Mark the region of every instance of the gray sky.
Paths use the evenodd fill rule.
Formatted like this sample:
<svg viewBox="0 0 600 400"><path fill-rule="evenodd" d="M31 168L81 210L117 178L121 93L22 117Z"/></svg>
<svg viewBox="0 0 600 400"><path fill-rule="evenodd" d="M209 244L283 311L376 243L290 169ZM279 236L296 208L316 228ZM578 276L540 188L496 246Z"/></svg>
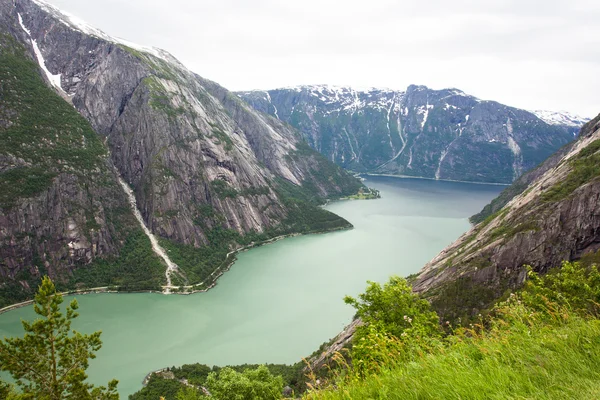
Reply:
<svg viewBox="0 0 600 400"><path fill-rule="evenodd" d="M599 0L404 0L400 1L386 0L251 0L46 0L62 9L78 16L109 34L138 43L162 48L170 52L192 70L233 90L267 89L304 84L326 84L404 89L411 83L426 85L435 89L455 87L475 96L527 109L567 110L590 118L600 113L600 5Z"/></svg>

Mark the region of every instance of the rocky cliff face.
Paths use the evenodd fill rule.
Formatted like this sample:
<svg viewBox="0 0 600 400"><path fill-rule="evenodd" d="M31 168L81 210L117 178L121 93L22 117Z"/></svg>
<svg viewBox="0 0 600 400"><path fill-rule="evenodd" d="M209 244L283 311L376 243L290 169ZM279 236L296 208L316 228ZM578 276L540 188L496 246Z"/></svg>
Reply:
<svg viewBox="0 0 600 400"><path fill-rule="evenodd" d="M133 216L123 193L116 182L116 177L106 146L85 120L67 103L45 84L39 73L39 66L29 56L27 49L6 32L0 32L0 186L0 306L26 298L39 282L39 277L46 273L59 279L59 287L75 286L77 282L68 278L85 266L85 270L99 270L98 260L110 261L113 269L102 271L102 284L117 284L123 286L140 283L146 287L158 287L162 282L164 270L160 262L153 254ZM127 258L126 251L136 252L138 260L134 266ZM118 268L129 267L129 272L117 272ZM95 280L87 280L91 285Z"/></svg>
<svg viewBox="0 0 600 400"><path fill-rule="evenodd" d="M3 147L0 152L0 169L3 179L22 164L43 170L49 165L62 164L80 146L87 151L93 142L95 163L79 171L90 185L56 172L43 176L46 184L34 192L15 194L11 208L3 207L0 216L3 220L2 241L11 243L13 250L2 253L1 275L12 280L29 265L34 254L23 235L33 227L56 250L46 266L52 275L92 263L95 257L116 256L120 247L110 226L102 225L107 204L129 216L123 223L135 222L127 208L127 202L115 179L119 174L132 187L145 224L154 232L187 274L188 283L204 280L220 265L226 253L238 245L284 233L324 230L350 226L346 221L314 206L325 199L354 193L362 186L360 182L304 145L298 132L275 118L257 112L225 89L192 73L166 52L114 39L45 3L31 0L0 0L0 28L4 38L23 50L20 57L36 61L40 75L55 92L53 100L64 115L75 114L69 103L86 119L76 128L69 126L60 127L57 121L31 118L29 124L43 131L29 143ZM21 113L2 99L2 130L19 124ZM43 154L50 148L57 151L43 160L28 160L30 153L24 146L34 146ZM52 214L46 231L28 221ZM87 238L85 228L96 224L98 232ZM70 164L57 170L77 170L78 166ZM15 76L15 83L26 85L19 76ZM37 104L45 113L56 112ZM7 80L15 72L6 69ZM66 141L65 132L74 137ZM96 277L92 281L100 283L104 280Z"/></svg>
<svg viewBox="0 0 600 400"><path fill-rule="evenodd" d="M559 148L574 139L576 133L586 120L566 113L530 112L510 107L491 101L482 101L457 89L432 90L422 86L411 86L404 92L380 89L362 91L330 86L304 86L266 91L239 92L239 96L258 110L265 112L300 129L311 146L339 165L354 171L482 182L510 183L524 172L536 166Z"/></svg>
<svg viewBox="0 0 600 400"><path fill-rule="evenodd" d="M530 265L535 271L544 272L553 267L559 266L563 260L576 260L597 257L600 246L600 115L583 127L579 139L524 178L524 182L531 181L525 189L514 190L512 199L465 234L425 266L414 283L414 290L432 299L435 307L445 316L454 317L471 314L488 306L508 289L519 286L526 277L525 265Z"/></svg>

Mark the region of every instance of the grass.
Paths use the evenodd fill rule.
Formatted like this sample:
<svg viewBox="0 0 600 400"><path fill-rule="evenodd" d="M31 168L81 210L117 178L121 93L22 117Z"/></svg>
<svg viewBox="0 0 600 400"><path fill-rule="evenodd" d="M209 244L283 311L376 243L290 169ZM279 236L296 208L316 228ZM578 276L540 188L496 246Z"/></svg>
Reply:
<svg viewBox="0 0 600 400"><path fill-rule="evenodd" d="M519 223L515 225L506 222L495 228L490 232L489 243L500 237L502 237L507 240L515 236L516 234L529 231L537 231L540 229L538 224L534 221L524 221L526 222Z"/></svg>
<svg viewBox="0 0 600 400"><path fill-rule="evenodd" d="M542 196L542 201L549 202L557 202L566 198L578 188L590 181L596 178L600 177L600 139L592 142L575 157L570 162L572 169L568 176L564 180L547 190Z"/></svg>
<svg viewBox="0 0 600 400"><path fill-rule="evenodd" d="M306 395L307 399L503 399L591 399L600 397L600 320L567 315L560 325L517 321L483 334L471 331L469 335L455 337L452 341L438 343L431 352L422 354L410 362L392 362L377 374L361 379L350 379L339 381L336 388L313 392Z"/></svg>
<svg viewBox="0 0 600 400"><path fill-rule="evenodd" d="M365 325L357 330L350 352L351 363L339 357L341 369L337 369L331 381L322 383L305 395L305 399L575 399L599 398L600 390L600 273L596 265L587 266L579 263L563 262L562 267L553 269L548 274L541 276L528 267L528 279L521 290L506 296L506 300L498 302L485 316L480 314L475 322L456 326L446 321L437 330L427 329L419 322L421 315L412 307L418 299L416 295L400 298L385 290L373 298L377 302L359 305L372 312L384 307L386 311L371 318L363 318ZM385 318L393 317L402 332L398 337L383 323L381 314Z"/></svg>
<svg viewBox="0 0 600 400"><path fill-rule="evenodd" d="M547 328L539 330L530 330L525 326L506 333L488 335L481 339L465 340L449 348L440 348L438 354L429 354L416 361L401 365L396 365L362 381L341 385L337 390L318 392L305 397L311 399L525 399L591 399L600 397L600 320L576 320L558 329Z"/></svg>

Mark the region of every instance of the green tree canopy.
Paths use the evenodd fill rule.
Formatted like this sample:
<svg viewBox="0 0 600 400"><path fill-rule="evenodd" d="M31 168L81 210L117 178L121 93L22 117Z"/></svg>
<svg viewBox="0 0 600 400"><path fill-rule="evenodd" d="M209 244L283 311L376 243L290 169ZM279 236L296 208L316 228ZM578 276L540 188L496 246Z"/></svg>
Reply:
<svg viewBox="0 0 600 400"><path fill-rule="evenodd" d="M87 376L85 372L89 364L89 359L95 358L95 353L101 348L100 331L88 336L71 329L71 321L78 316L78 305L75 299L66 308L66 316L61 312L62 295L56 292L54 284L48 277L44 277L34 300L34 311L41 317L32 322L22 321L25 332L24 338L8 338L0 342L0 369L11 374L22 391L24 398L33 398L39 400L118 400L116 389L117 381L113 380L105 387L97 387L85 382Z"/></svg>
<svg viewBox="0 0 600 400"><path fill-rule="evenodd" d="M377 324L387 333L399 338L403 333L428 336L440 332L439 319L436 313L432 311L429 302L420 298L412 292L412 288L405 279L397 276L392 276L389 281L382 286L378 283L369 281L366 291L358 296L358 299L348 296L343 299L346 303L353 306L357 311L357 316L361 318L365 324Z"/></svg>
<svg viewBox="0 0 600 400"><path fill-rule="evenodd" d="M248 369L240 373L228 367L223 368L218 374L214 372L210 373L206 380L206 384L212 396L217 400L252 400L256 399L269 400L277 400L282 397L283 383L281 376L273 376L266 366L262 365L255 369Z"/></svg>

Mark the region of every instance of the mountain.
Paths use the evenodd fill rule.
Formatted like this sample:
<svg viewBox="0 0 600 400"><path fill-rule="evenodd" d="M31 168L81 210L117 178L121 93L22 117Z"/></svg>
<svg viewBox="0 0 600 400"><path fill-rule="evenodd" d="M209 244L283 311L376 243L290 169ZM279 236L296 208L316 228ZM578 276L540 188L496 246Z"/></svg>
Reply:
<svg viewBox="0 0 600 400"><path fill-rule="evenodd" d="M409 86L406 91L382 89L355 90L351 88L317 85L261 91L238 92L238 96L260 111L267 113L298 128L312 147L339 165L354 171L480 182L509 183L540 163L562 146L573 140L577 132L586 120L567 113L531 112L506 106L496 102L480 100L457 89L432 90L424 86Z"/></svg>
<svg viewBox="0 0 600 400"><path fill-rule="evenodd" d="M600 115L583 127L576 142L569 145L510 187L495 201L474 219L480 222L426 265L415 279L413 289L429 298L437 310L446 317L458 317L472 314L487 307L509 289L520 286L526 277L526 265L531 266L534 271L543 273L565 261L581 260L585 263L598 262L600 257Z"/></svg>
<svg viewBox="0 0 600 400"><path fill-rule="evenodd" d="M0 46L2 71L0 105L0 182L4 183L0 206L0 273L3 291L12 299L20 296L46 271L64 288L115 285L133 288L158 288L162 284L201 284L198 289L209 287L232 260L228 253L234 249L283 234L322 231L350 227L350 223L316 206L328 199L356 193L363 185L355 178L307 146L298 131L276 119L256 111L226 89L191 72L165 51L141 46L109 36L50 5L36 0L0 0Z"/></svg>

